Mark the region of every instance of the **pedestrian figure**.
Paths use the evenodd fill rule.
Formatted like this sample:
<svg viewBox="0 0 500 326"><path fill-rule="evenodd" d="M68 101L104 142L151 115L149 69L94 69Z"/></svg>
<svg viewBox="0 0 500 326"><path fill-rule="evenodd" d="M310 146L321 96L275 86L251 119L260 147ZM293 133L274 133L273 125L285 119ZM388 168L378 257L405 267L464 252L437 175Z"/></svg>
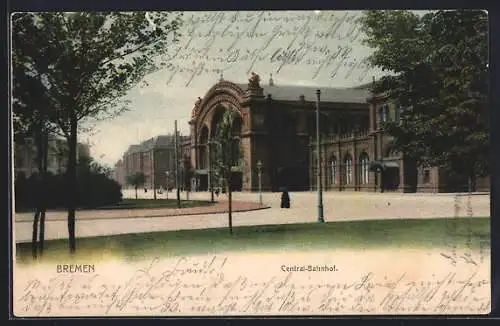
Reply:
<svg viewBox="0 0 500 326"><path fill-rule="evenodd" d="M147 193L147 188L144 188L144 192Z"/></svg>
<svg viewBox="0 0 500 326"><path fill-rule="evenodd" d="M219 197L219 190L218 187L215 191L216 196Z"/></svg>
<svg viewBox="0 0 500 326"><path fill-rule="evenodd" d="M281 197L281 208L290 208L290 199L289 194L286 188L284 188Z"/></svg>

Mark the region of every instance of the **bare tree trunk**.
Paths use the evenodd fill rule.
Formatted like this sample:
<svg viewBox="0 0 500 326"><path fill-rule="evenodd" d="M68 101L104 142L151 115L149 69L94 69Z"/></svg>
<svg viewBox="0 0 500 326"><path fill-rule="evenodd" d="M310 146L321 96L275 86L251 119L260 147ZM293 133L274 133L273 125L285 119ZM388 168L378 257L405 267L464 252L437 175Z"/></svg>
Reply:
<svg viewBox="0 0 500 326"><path fill-rule="evenodd" d="M177 207L180 208L181 208L181 203L180 194L180 190L181 189L177 188Z"/></svg>
<svg viewBox="0 0 500 326"><path fill-rule="evenodd" d="M41 199L40 203L41 207L40 216L40 233L39 240L40 252L40 256L42 256L44 251L45 223L46 212L47 206L47 195L46 188L47 184L48 152L48 132L45 131L43 134L43 145L41 174L42 178Z"/></svg>
<svg viewBox="0 0 500 326"><path fill-rule="evenodd" d="M42 203L43 199L42 198L44 192L42 188L43 159L43 145L44 141L43 137L42 128L40 124L35 125L34 135L36 150L36 163L38 170L38 175L36 175L34 187L35 199L35 212L32 229L32 251L33 259L37 259L38 243L38 226Z"/></svg>
<svg viewBox="0 0 500 326"><path fill-rule="evenodd" d="M155 148L153 148L152 153L152 174L153 192L153 199L156 200L157 200L157 196L156 191L157 191L156 184L156 161Z"/></svg>
<svg viewBox="0 0 500 326"><path fill-rule="evenodd" d="M77 199L77 178L76 174L77 154L76 150L77 144L77 122L76 118L72 112L73 116L71 122L70 135L68 141L69 153L67 171L67 185L68 203L67 201L68 220L69 250L71 254L75 253L76 249L75 226L75 215Z"/></svg>
<svg viewBox="0 0 500 326"><path fill-rule="evenodd" d="M138 198L138 194L137 189L139 188L135 187L135 197L136 201Z"/></svg>
<svg viewBox="0 0 500 326"><path fill-rule="evenodd" d="M177 120L175 120L175 124L174 145L174 150L175 170L175 178L176 178L175 182L177 190L176 192L177 194L177 207L181 209L180 189L180 181L178 155L178 137L177 124Z"/></svg>
<svg viewBox="0 0 500 326"><path fill-rule="evenodd" d="M37 257L37 242L38 226L38 222L40 213L38 210L38 208L36 208L36 209L33 222L32 243L32 253L33 259L36 259Z"/></svg>
<svg viewBox="0 0 500 326"><path fill-rule="evenodd" d="M231 185L232 181L231 172L231 168L228 174L228 218L230 235L233 235L232 222L232 189Z"/></svg>
<svg viewBox="0 0 500 326"><path fill-rule="evenodd" d="M476 176L474 171L470 173L468 180L468 192L475 192L476 190Z"/></svg>
<svg viewBox="0 0 500 326"><path fill-rule="evenodd" d="M39 242L40 252L40 256L42 256L44 251L44 244L45 228L45 224L46 210L45 208L41 211L40 216L40 238Z"/></svg>

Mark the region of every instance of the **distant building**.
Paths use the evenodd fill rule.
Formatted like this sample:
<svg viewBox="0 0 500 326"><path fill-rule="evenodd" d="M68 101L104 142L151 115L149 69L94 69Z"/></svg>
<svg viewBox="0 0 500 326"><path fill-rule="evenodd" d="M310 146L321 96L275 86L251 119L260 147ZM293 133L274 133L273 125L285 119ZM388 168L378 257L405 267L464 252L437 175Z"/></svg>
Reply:
<svg viewBox="0 0 500 326"><path fill-rule="evenodd" d="M120 185L125 186L126 184L125 171L124 167L124 163L122 159L120 159L115 165L112 172L112 178L120 184Z"/></svg>
<svg viewBox="0 0 500 326"><path fill-rule="evenodd" d="M123 155L122 159L115 165L115 179L124 186L126 186L127 177L133 173L140 172L144 173L146 181L144 187L151 189L156 189L168 187L173 187L175 184L175 156L174 135L161 135L135 145L131 145ZM179 136L179 154L178 161L181 162L182 158L181 153L182 143L186 141L190 137Z"/></svg>
<svg viewBox="0 0 500 326"><path fill-rule="evenodd" d="M33 138L25 138L14 143L14 167L15 175L24 174L24 176L29 177L38 170L36 159L37 153L35 144ZM68 157L69 152L66 139L54 136L49 136L49 148L47 156L47 171L56 174L65 172L67 167ZM90 148L89 144L79 143L77 145L77 159L80 157L90 157Z"/></svg>

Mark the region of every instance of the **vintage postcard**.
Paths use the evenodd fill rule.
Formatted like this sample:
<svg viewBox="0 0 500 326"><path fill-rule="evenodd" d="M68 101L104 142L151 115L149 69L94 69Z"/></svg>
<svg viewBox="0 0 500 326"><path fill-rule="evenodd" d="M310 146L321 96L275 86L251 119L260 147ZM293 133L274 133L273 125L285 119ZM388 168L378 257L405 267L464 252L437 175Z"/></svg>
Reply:
<svg viewBox="0 0 500 326"><path fill-rule="evenodd" d="M491 311L490 250L490 188L488 98L488 12L478 10L406 11L308 11L114 12L19 12L11 14L11 79L13 212L12 217L13 314L17 317L124 316L414 315L487 314Z"/></svg>

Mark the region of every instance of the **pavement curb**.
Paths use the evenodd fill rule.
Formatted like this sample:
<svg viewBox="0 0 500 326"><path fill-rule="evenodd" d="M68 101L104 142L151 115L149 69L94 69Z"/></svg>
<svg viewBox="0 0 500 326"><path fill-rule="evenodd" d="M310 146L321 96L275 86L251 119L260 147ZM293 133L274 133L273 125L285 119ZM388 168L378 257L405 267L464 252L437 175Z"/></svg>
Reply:
<svg viewBox="0 0 500 326"><path fill-rule="evenodd" d="M128 216L99 217L90 217L78 219L78 217L75 219L78 221L93 220L107 220L126 219L149 218L159 218L163 217L163 218L183 216L213 215L218 214L227 214L229 211L223 211L221 212L212 212L184 213L167 215L163 214L146 215ZM247 209L233 210L233 213L240 213L245 212L262 210L271 208L271 206L266 206L262 207L252 208ZM66 221L68 218L56 218L52 219L47 219L46 222L57 221ZM16 220L15 223L32 223L32 220Z"/></svg>

